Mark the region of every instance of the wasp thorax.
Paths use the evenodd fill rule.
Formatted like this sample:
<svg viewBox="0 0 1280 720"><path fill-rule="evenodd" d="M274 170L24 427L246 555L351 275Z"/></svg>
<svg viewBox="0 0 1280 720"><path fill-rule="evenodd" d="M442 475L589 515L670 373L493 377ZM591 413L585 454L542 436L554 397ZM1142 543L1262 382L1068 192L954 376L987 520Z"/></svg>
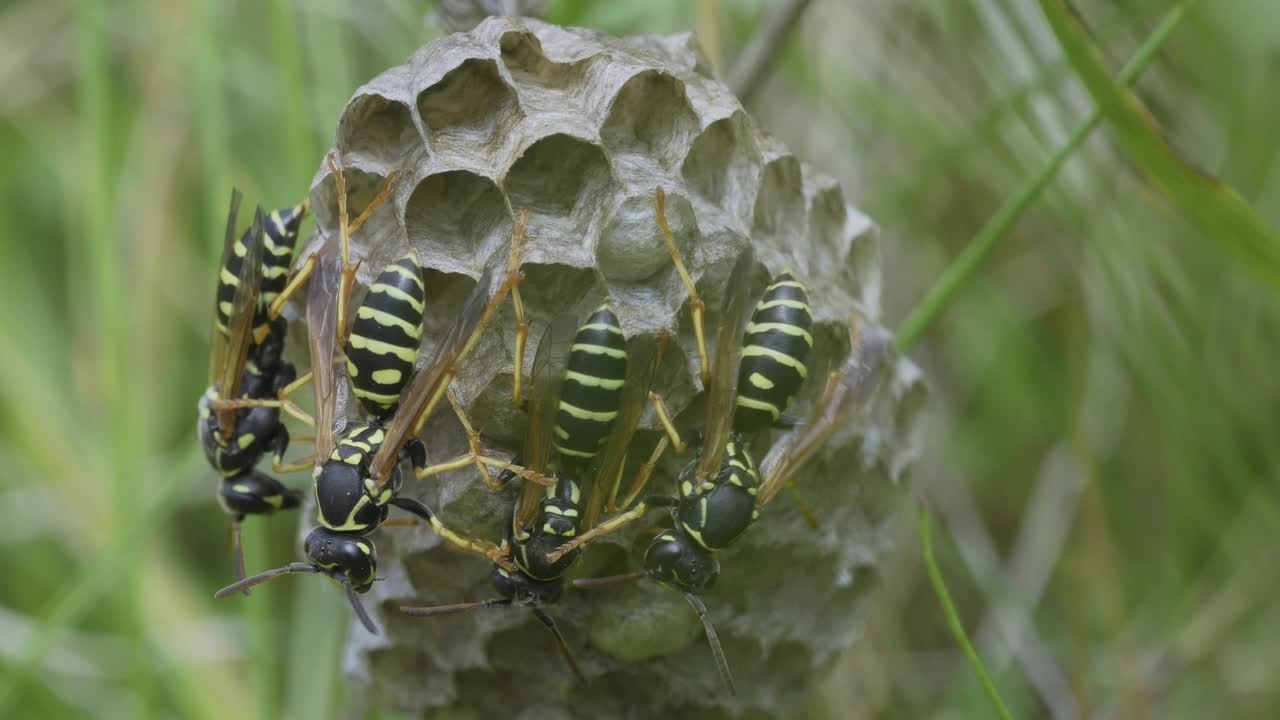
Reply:
<svg viewBox="0 0 1280 720"><path fill-rule="evenodd" d="M719 564L716 558L683 533L676 531L667 531L658 535L647 548L644 560L645 569L649 576L661 583L669 585L683 592L699 594L709 590L714 586L719 574Z"/></svg>
<svg viewBox="0 0 1280 720"><path fill-rule="evenodd" d="M310 561L335 578L345 578L356 592L365 593L371 588L375 578L377 564L376 549L372 542L362 536L336 532L320 527L313 530L304 541L304 552Z"/></svg>
<svg viewBox="0 0 1280 720"><path fill-rule="evenodd" d="M314 485L318 519L323 526L333 531L362 533L371 531L387 517L388 505L394 494L391 487L379 488L368 475L365 467L358 466L331 460L323 465Z"/></svg>

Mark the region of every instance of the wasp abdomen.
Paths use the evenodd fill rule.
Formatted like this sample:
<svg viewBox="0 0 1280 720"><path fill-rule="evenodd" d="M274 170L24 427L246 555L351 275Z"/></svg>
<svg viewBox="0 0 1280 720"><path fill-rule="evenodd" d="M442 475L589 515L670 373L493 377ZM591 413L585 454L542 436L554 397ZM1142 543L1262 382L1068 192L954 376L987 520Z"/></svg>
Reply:
<svg viewBox="0 0 1280 720"><path fill-rule="evenodd" d="M596 310L576 333L569 355L558 407L553 441L557 451L566 456L585 459L596 455L607 436L618 413L627 369L627 359L623 331L614 312L606 305Z"/></svg>
<svg viewBox="0 0 1280 720"><path fill-rule="evenodd" d="M290 208L285 208L272 211L265 219L262 264L261 305L264 309L272 303L287 286L299 229L305 213L305 205L301 204Z"/></svg>
<svg viewBox="0 0 1280 720"><path fill-rule="evenodd" d="M389 417L398 403L400 394L410 379L418 354L423 328L425 292L421 269L414 254L410 254L387 267L371 286L362 306L357 310L346 350L348 372L354 393L366 411L376 418Z"/></svg>
<svg viewBox="0 0 1280 720"><path fill-rule="evenodd" d="M736 432L751 433L765 429L779 419L807 376L807 364L813 345L812 331L813 320L806 289L788 270L776 276L755 308L743 338L744 349L739 370L736 404L733 427Z"/></svg>

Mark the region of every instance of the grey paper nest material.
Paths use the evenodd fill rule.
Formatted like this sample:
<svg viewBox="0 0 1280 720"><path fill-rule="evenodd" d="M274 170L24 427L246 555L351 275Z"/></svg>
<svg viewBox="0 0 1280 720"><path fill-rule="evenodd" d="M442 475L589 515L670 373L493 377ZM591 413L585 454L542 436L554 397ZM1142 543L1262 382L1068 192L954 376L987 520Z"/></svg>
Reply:
<svg viewBox="0 0 1280 720"><path fill-rule="evenodd" d="M664 249L654 217L654 188L666 188L669 219L709 308L718 307L721 286L737 248L754 243L761 289L768 274L793 265L809 284L818 322L813 369L827 368L847 351L843 325L856 313L873 332L878 315L879 275L875 233L868 218L848 206L837 183L802 163L760 130L710 71L689 34L619 39L531 20L489 19L471 31L437 40L356 91L340 119L337 141L357 208L391 171L400 175L392 205L377 214L354 247L363 284L410 245L428 268L428 345L436 340L490 257L504 258L516 211L530 209L523 291L533 326L530 351L545 321L567 307L586 312L607 296L629 335L675 329L688 363L658 387L678 413L697 398L697 368L685 291ZM880 530L904 494L901 473L914 456L914 426L922 390L914 365L894 358L887 382L865 422L838 435L802 478L804 496L823 513L821 530L809 530L792 500L782 497L735 547L723 554L720 585L706 598L739 681L740 696L724 698L696 619L681 597L646 584L590 593L569 591L553 609L592 683L575 687L548 634L526 610L497 610L439 619L404 619L393 610L399 603L434 604L489 597L489 567L480 559L450 552L426 529L378 532L382 577L369 598L387 631L377 638L353 629L344 666L380 705L447 717L691 717L713 707L735 716L749 709L785 715L806 698L815 678L858 634L860 607L885 547ZM517 449L524 430L524 414L511 409L513 315L507 306L454 384L491 449ZM406 486L456 527L496 540L515 493L492 494L469 472ZM579 575L633 567L660 514L593 547L579 564ZM424 434L434 462L466 451L458 424L444 411L429 423ZM335 183L323 166L311 187L320 234L336 236ZM681 459L671 456L651 486L668 492ZM680 420L697 425L697 405ZM797 403L806 409L815 387Z"/></svg>

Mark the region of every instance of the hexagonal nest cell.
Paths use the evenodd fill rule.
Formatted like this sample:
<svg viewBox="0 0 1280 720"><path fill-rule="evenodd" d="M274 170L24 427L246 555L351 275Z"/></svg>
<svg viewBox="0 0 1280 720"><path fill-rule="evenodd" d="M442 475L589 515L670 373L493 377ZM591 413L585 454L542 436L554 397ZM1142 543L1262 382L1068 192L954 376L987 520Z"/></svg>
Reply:
<svg viewBox="0 0 1280 720"><path fill-rule="evenodd" d="M473 282L491 262L505 263L513 220L527 208L525 293L532 325L527 371L541 330L555 313L571 308L585 315L602 298L612 302L627 334L672 332L675 363L667 363L656 384L684 428L700 426L701 393L686 290L674 271L652 213L655 188L665 188L669 215L691 275L707 298L710 333L732 260L748 242L755 247L754 290L785 266L795 267L809 286L816 321L810 380L791 410L802 418L820 394L822 373L849 353L846 324L856 317L866 333L878 333L879 265L875 229L829 179L807 167L765 134L713 75L689 35L618 38L526 19L490 18L469 31L440 38L359 89L341 117L335 152L349 172L353 213L360 209L386 176L397 178L392 199L352 240L360 284L370 283L386 261L413 247L428 271L426 347L437 342ZM923 383L909 360L890 356L881 389L853 424L837 433L800 477L800 493L822 511L820 528L809 527L797 502L784 493L737 544L721 553L721 583L705 598L739 682L736 698L723 695L700 626L682 597L645 584L591 592L568 590L554 614L591 682L575 685L548 634L526 609L490 610L436 619L403 618L397 605L454 603L488 597L490 567L479 559L450 552L426 529L378 531L381 575L367 601L386 631L375 637L353 626L344 665L363 698L422 716L608 717L794 716L814 682L859 635L862 601L885 551L882 528L898 505L865 500L905 495L904 472L915 456ZM495 455L515 453L527 419L511 404L514 318L508 302L453 384ZM517 489L493 492L470 471L456 471L425 482L408 481L403 493L425 500L451 525L496 541ZM665 519L658 514L591 546L572 573L581 578L637 568L644 542ZM311 192L318 230L308 245L332 253L337 232L333 177L322 163ZM423 436L433 460L465 452L465 438L447 410L428 421ZM649 487L669 493L684 459L669 452ZM658 437L652 412L642 420L635 447L647 453Z"/></svg>

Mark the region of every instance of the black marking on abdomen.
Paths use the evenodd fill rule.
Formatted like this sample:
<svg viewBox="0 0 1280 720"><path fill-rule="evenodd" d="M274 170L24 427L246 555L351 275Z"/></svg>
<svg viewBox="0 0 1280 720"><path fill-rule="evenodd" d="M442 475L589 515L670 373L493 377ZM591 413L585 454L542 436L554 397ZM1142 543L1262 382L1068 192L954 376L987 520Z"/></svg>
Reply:
<svg viewBox="0 0 1280 720"><path fill-rule="evenodd" d="M772 282L756 306L743 338L743 355L739 369L736 404L733 427L736 432L749 433L761 431L778 420L807 377L807 364L812 348L812 332L813 320L806 289L785 269Z"/></svg>
<svg viewBox="0 0 1280 720"><path fill-rule="evenodd" d="M556 417L553 442L559 453L576 458L589 458L595 455L608 435L618 412L627 369L627 362L623 332L615 314L606 304L595 311L576 333L568 360Z"/></svg>
<svg viewBox="0 0 1280 720"><path fill-rule="evenodd" d="M422 333L425 292L421 269L413 252L388 266L371 286L363 304L357 311L346 349L349 375L354 393L368 413L378 418L388 416L398 404L400 394L410 379L418 353Z"/></svg>

